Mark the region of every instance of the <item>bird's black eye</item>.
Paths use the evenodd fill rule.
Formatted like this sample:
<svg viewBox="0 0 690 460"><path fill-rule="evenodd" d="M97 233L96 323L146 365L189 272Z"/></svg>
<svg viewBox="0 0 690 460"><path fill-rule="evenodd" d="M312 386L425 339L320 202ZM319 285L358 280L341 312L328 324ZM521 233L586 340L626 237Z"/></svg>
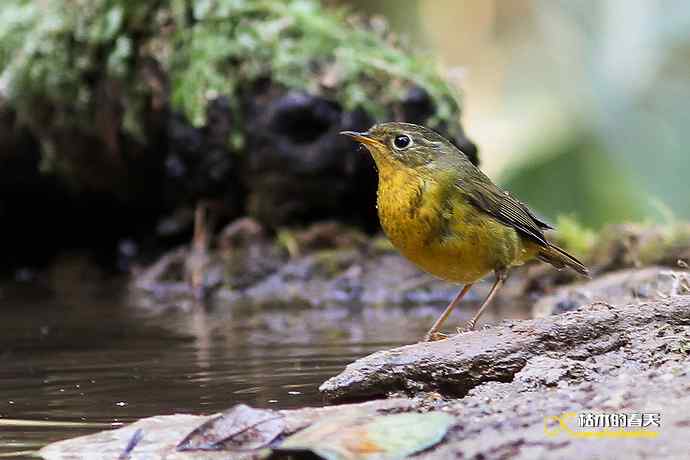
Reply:
<svg viewBox="0 0 690 460"><path fill-rule="evenodd" d="M410 146L412 142L411 138L407 135L399 135L395 137L393 142L394 146L398 149L402 149L406 148Z"/></svg>

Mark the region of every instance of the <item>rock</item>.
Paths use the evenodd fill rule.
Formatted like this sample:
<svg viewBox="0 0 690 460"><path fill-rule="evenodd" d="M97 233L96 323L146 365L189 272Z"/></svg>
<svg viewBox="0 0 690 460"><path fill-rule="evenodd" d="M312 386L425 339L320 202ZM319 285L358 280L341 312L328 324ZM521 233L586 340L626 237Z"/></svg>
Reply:
<svg viewBox="0 0 690 460"><path fill-rule="evenodd" d="M373 162L369 155L361 152L351 140L339 134L343 130L364 131L376 122L370 115L361 110L346 111L334 100L299 91L284 91L274 85L257 85L255 94L245 102L245 111L248 155L242 178L248 191L247 208L250 215L269 227L273 228L335 217L370 229L378 227L374 205L377 180ZM401 104L400 121L410 121L424 124L434 113L432 102L425 89L413 87ZM441 126L442 133L450 137L476 164L477 160L477 148L464 134L461 126L457 124L450 129ZM450 131L458 133L454 138Z"/></svg>
<svg viewBox="0 0 690 460"><path fill-rule="evenodd" d="M655 266L676 270L687 269L690 263L690 224L681 220L662 225L629 223L607 225L596 233L581 226L574 221L565 218L560 226L560 230L564 230L564 234L555 233L554 241L571 250L585 262L594 278L601 278L604 274L615 271L634 270ZM541 264L531 268L527 274L526 293L541 295L553 293L553 287L566 285L578 280L579 275L571 271L559 271L545 264ZM564 311L571 307L564 305Z"/></svg>
<svg viewBox="0 0 690 460"><path fill-rule="evenodd" d="M639 267L654 265L661 265L676 268L683 265L687 268L690 258L690 223L679 221L664 225L655 225L630 223L611 225L603 229L596 245L592 250L592 264L597 266L597 272L611 271L622 268Z"/></svg>
<svg viewBox="0 0 690 460"><path fill-rule="evenodd" d="M580 361L593 360L597 363L599 376L627 371L635 373L651 370L659 352L667 346L668 338L660 335L667 328L679 328L684 335L690 333L690 296L678 296L670 299L636 305L616 306L605 304L593 304L576 311L540 319L515 322L505 322L500 326L454 336L445 340L429 343L421 343L375 353L350 364L341 374L330 379L319 388L330 401L362 400L385 396L392 391L414 394L424 391L434 391L448 397L463 398L472 389L489 382L513 382L518 374L529 365L539 365L546 382L555 382L564 376L587 375L587 368L575 369L569 360ZM550 365L532 360L543 355L553 359L558 367L553 375L543 374ZM523 374L523 382L533 382L530 387L539 386L539 379L529 378L529 374ZM690 340L681 335L678 341Z"/></svg>
<svg viewBox="0 0 690 460"><path fill-rule="evenodd" d="M604 302L612 304L639 303L655 299L666 298L680 294L690 294L690 278L687 272L671 270L667 268L653 266L640 269L621 270L603 275L585 284L569 285L557 289L554 293L541 297L534 305L532 311L534 317L543 317L552 314L558 314L575 309L582 305L595 302Z"/></svg>
<svg viewBox="0 0 690 460"><path fill-rule="evenodd" d="M333 222L316 223L302 230L280 232L277 239L268 237L264 227L251 218L242 218L228 225L218 236L218 251L209 251L209 262L206 267L205 286L208 290L210 303L225 309L238 305L265 306L271 305L348 308L412 305L437 305L441 309L456 293L457 287L422 273L408 261L388 248L379 248L378 243L355 229ZM155 263L137 273L131 284L131 303L155 310L166 309L173 304L186 310L192 293L185 283L184 266L191 253L187 248L179 248L166 254ZM485 294L487 286L481 284L467 299L474 302Z"/></svg>
<svg viewBox="0 0 690 460"><path fill-rule="evenodd" d="M375 199L376 175L371 159L357 150L355 144L338 133L344 130L366 130L374 120L363 111L347 112L331 100L297 91L284 92L269 84L263 94L257 94L248 101L246 110L247 124L247 160L243 179L248 192L247 209L250 215L271 228L333 217L359 220L359 224L375 225L376 219L374 206L362 207L362 203L373 203Z"/></svg>
<svg viewBox="0 0 690 460"><path fill-rule="evenodd" d="M277 271L285 262L285 254L267 235L265 229L257 222L250 218L241 218L225 227L221 232L218 239L218 244L225 276L223 287L227 290L233 290L244 289Z"/></svg>
<svg viewBox="0 0 690 460"><path fill-rule="evenodd" d="M206 112L206 124L201 127L194 127L182 115L172 112L168 116L166 155L164 159L164 168L165 176L162 182L162 192L166 201L177 205L192 204L201 199L216 199L222 201L224 214L232 218L239 216L242 210L246 193L240 181L242 161L230 148L229 141L235 123L228 97L222 96L210 100Z"/></svg>
<svg viewBox="0 0 690 460"><path fill-rule="evenodd" d="M688 361L686 356L675 363L642 373L620 373L616 376L599 376L595 382L573 383L566 377L559 388L526 389L521 382L485 384L474 389L462 400L452 402L443 409L457 417L458 423L440 447L418 458L439 459L462 457L470 459L493 458L531 459L538 458L580 459L585 458L662 458L669 459L684 458L687 454L687 427L690 422L688 414L690 407L690 375L687 370ZM597 439L577 437L558 430L553 419L568 413L656 413L661 414L661 426L651 430L660 434L654 438L631 437L627 438L605 437ZM568 424L576 431L602 431L579 429L575 418Z"/></svg>

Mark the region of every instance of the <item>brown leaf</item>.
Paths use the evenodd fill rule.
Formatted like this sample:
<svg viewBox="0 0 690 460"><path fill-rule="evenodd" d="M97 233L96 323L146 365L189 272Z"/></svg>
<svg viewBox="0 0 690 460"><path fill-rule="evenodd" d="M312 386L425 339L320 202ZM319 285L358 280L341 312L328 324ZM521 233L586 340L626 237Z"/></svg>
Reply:
<svg viewBox="0 0 690 460"><path fill-rule="evenodd" d="M285 425L282 414L271 410L255 409L243 404L238 404L220 415L207 421L188 434L177 446L177 451L202 450L252 450L265 447L283 432Z"/></svg>

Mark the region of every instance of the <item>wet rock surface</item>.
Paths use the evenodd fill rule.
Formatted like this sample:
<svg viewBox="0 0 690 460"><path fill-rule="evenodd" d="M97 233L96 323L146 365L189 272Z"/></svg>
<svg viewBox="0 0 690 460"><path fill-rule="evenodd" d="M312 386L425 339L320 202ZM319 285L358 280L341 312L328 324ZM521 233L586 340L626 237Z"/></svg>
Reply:
<svg viewBox="0 0 690 460"><path fill-rule="evenodd" d="M468 458L525 458L611 458L611 451L629 458L684 458L687 453L687 428L690 424L690 377L684 364L665 363L655 370L638 374L621 374L618 378L599 383L586 382L578 385L560 385L556 387L527 390L520 388L521 383L493 383L474 390L461 400L443 401L430 395L414 399L398 398L363 403L320 408L282 411L287 425L285 434L294 433L318 421L332 419L336 416L361 415L368 416L415 411L442 411L453 416L456 422L439 445L411 457L421 459ZM175 446L186 435L210 418L206 416L172 415L148 418L123 428L55 443L41 450L40 455L47 459L88 458L118 458L139 429L142 439L132 452L132 458L200 459L233 458L240 460L247 459L269 458L268 452L176 451ZM646 412L661 414L660 427L653 429L660 434L652 439L618 438L590 439L570 437L545 421L546 417L581 411L634 412L641 408ZM271 458L315 458L305 455L283 456L274 454Z"/></svg>
<svg viewBox="0 0 690 460"><path fill-rule="evenodd" d="M628 372L635 373L648 371L668 359L685 360L686 355L667 355L668 348L682 348L690 338L690 296L679 296L668 300L632 305L615 306L603 303L592 304L575 311L545 318L516 322L508 321L495 327L454 336L442 341L416 344L396 349L382 351L361 359L348 366L341 374L325 382L320 388L329 400L359 400L383 396L392 392L416 393L422 391L435 391L449 397L465 397L470 390L490 382L514 382L523 371L528 370L527 375L540 375L549 381L568 382L560 376L587 376L587 366L594 366L597 378ZM530 372L530 366L539 366L539 370Z"/></svg>
<svg viewBox="0 0 690 460"><path fill-rule="evenodd" d="M628 303L637 304L656 299L668 298L678 295L685 295L690 293L690 280L687 271L674 270L666 267L651 266L646 268L620 270L602 275L589 283L569 285L557 288L555 291L541 297L535 302L532 308L533 317L543 317L552 314L557 314L576 309L583 305L595 302L602 302L619 305Z"/></svg>
<svg viewBox="0 0 690 460"><path fill-rule="evenodd" d="M540 368L544 363L528 363L513 383L492 383L476 388L460 401L451 403L447 409L462 421L444 444L423 458L449 458L460 455L464 458L561 458L565 459L590 458L682 458L687 454L686 439L690 405L690 376L687 372L687 359L679 359L646 372L623 371L615 377L606 378L598 377L590 382L580 378L565 377L555 386L545 385L549 381L540 379L527 384L522 379L522 372L549 372L551 365ZM660 426L652 429L660 434L655 438L606 438L596 439L578 438L561 431L556 421L547 421L547 417L561 416L568 413L588 412L613 413L649 412L662 414ZM569 425L575 428L577 422L574 418Z"/></svg>
<svg viewBox="0 0 690 460"><path fill-rule="evenodd" d="M335 222L325 222L312 225L304 230L279 234L277 239L268 237L265 228L253 219L240 219L224 229L218 239L218 251L209 251L204 278L207 305L220 308L241 304L257 306L269 305L358 308L363 306L441 303L448 302L458 287L422 273L393 250L384 239L369 237L357 230ZM186 283L185 264L191 253L189 249L182 247L167 254L154 264L142 271L132 280L132 302L153 309L157 305L184 304L190 302L192 293ZM483 292L483 286L476 292Z"/></svg>

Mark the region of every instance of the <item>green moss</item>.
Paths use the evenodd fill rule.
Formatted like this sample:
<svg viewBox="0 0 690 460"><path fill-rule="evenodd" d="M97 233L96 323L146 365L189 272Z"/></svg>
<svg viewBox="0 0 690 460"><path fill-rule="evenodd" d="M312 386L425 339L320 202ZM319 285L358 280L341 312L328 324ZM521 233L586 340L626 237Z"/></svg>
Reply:
<svg viewBox="0 0 690 460"><path fill-rule="evenodd" d="M291 258L295 258L301 255L301 251L299 245L299 243L294 231L289 229L283 229L279 230L276 236L276 242L280 250L284 250L289 256Z"/></svg>
<svg viewBox="0 0 690 460"><path fill-rule="evenodd" d="M563 248L579 256L584 256L590 253L597 239L597 235L595 231L583 225L572 215L560 215L557 219L556 227L558 231L558 240Z"/></svg>
<svg viewBox="0 0 690 460"><path fill-rule="evenodd" d="M458 116L458 108L452 87L440 77L433 63L392 45L385 31L376 32L372 29L349 23L347 10L326 10L313 0L269 1L237 1L207 0L195 3L191 20L181 28L180 40L186 53L179 53L173 66L174 85L173 99L199 123L203 117L203 96L209 92L227 93L262 76L269 75L276 82L290 88L325 94L342 103L347 110L362 107L377 117L382 117L393 102L400 99L403 90L411 84L416 84L428 90L438 107L437 122Z"/></svg>
<svg viewBox="0 0 690 460"><path fill-rule="evenodd" d="M676 268L686 268L688 251L690 247L690 222L673 219L664 224L656 224L652 222L629 223L609 225L597 230L587 227L572 215L562 215L557 218L555 241L566 250L573 253L593 266L604 267L606 271L626 267L637 267L655 265L664 265Z"/></svg>
<svg viewBox="0 0 690 460"><path fill-rule="evenodd" d="M437 105L437 122L458 116L457 102L451 86L440 77L433 63L393 45L384 30L378 31L348 21L347 10L327 11L314 0L254 1L204 0L195 3L190 20L180 27L178 38L183 52L176 54L171 68L173 77L173 101L188 112L196 122L202 122L205 95L209 93L231 93L244 84L266 75L286 87L325 94L342 103L347 110L362 107L380 118L395 100L399 100L403 90L411 84L417 84L428 91Z"/></svg>
<svg viewBox="0 0 690 460"><path fill-rule="evenodd" d="M5 0L0 13L0 95L8 105L14 108L22 121L33 128L42 145L42 170L56 170L69 178L71 174L70 152L59 151L53 144L51 136L59 132L80 133L84 136L102 136L97 130L111 129L104 123L97 127L97 113L105 107L110 107L111 123L117 123L119 118L113 108L122 108L122 126L131 137L140 141L146 141L142 118L151 88L139 77L140 64L145 55L142 49L150 43L158 23L154 22L160 2L134 2L126 0L50 0L39 2L28 0Z"/></svg>
<svg viewBox="0 0 690 460"><path fill-rule="evenodd" d="M329 249L327 250L321 250L315 253L314 258L314 270L321 276L327 278L332 278L346 269L352 264L357 255L355 251L344 249Z"/></svg>
<svg viewBox="0 0 690 460"><path fill-rule="evenodd" d="M383 117L411 85L422 86L431 96L438 110L430 125L457 120L459 108L453 88L440 76L433 62L401 48L384 29L350 19L347 10L327 10L314 0L164 0L145 2L126 0L6 0L0 14L0 67L2 74L0 90L21 115L31 118L36 101L56 107L67 107L53 123L82 124L91 122L97 101L93 80L117 81L123 97L123 124L126 131L143 140L141 116L148 88L140 72L142 60L154 58L169 76L172 107L184 112L195 125L203 124L208 99L219 94L229 94L239 117L238 92L248 88L259 78L268 77L284 87L324 95L342 104L346 109L363 108L376 117Z"/></svg>
<svg viewBox="0 0 690 460"><path fill-rule="evenodd" d="M686 223L678 221L657 228L655 236L642 239L639 245L639 251L638 259L644 264L660 263L665 262L674 265L680 258L673 255L687 253L686 248L690 247L690 226ZM655 228L650 225L649 228Z"/></svg>
<svg viewBox="0 0 690 460"><path fill-rule="evenodd" d="M395 252L396 250L390 240L384 236L378 235L373 238L371 242L371 247L375 252L384 253Z"/></svg>

